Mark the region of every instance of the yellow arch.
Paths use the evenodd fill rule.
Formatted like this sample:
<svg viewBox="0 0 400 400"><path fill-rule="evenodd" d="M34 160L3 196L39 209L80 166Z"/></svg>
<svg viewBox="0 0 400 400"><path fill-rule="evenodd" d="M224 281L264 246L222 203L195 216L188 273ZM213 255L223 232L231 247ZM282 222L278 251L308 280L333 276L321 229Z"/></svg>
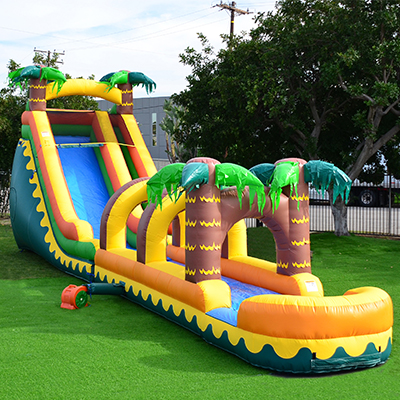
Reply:
<svg viewBox="0 0 400 400"><path fill-rule="evenodd" d="M150 220L147 228L146 251L146 264L153 262L166 261L166 239L168 231L168 228L174 218L185 209L185 200L186 196L184 192L176 202L171 200L167 195L163 199L162 211L158 206L154 211Z"/></svg>
<svg viewBox="0 0 400 400"><path fill-rule="evenodd" d="M147 181L140 181L127 189L121 193L110 210L107 225L106 237L107 250L118 248L126 248L126 222L131 211L141 203L147 200Z"/></svg>
<svg viewBox="0 0 400 400"><path fill-rule="evenodd" d="M61 97L75 95L99 97L119 105L122 103L122 93L120 89L114 87L109 92L106 84L92 80L80 78L81 79L68 79L63 85L60 91L57 94L57 89L52 81L46 85L46 100L49 100Z"/></svg>

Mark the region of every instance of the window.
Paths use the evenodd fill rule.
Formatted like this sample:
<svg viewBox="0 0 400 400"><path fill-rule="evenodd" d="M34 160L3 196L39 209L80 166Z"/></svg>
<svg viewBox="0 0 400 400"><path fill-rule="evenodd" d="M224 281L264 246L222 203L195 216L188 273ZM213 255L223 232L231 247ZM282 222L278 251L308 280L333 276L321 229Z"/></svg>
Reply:
<svg viewBox="0 0 400 400"><path fill-rule="evenodd" d="M152 123L151 127L152 131L152 146L157 146L157 115L156 113L152 113Z"/></svg>

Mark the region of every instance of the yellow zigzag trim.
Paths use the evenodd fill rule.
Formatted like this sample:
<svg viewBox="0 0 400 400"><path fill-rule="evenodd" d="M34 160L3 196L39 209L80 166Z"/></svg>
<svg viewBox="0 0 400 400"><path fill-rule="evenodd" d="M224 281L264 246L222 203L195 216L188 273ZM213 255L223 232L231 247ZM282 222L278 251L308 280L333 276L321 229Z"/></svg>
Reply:
<svg viewBox="0 0 400 400"><path fill-rule="evenodd" d="M188 220L184 222L186 223L185 224L186 226L195 227L197 223L197 220L192 221Z"/></svg>
<svg viewBox="0 0 400 400"><path fill-rule="evenodd" d="M185 274L188 275L195 275L196 271L196 269L192 270L191 270L187 268L185 270Z"/></svg>
<svg viewBox="0 0 400 400"><path fill-rule="evenodd" d="M194 251L196 247L196 245L192 246L194 245L187 244L186 246L185 244L185 250Z"/></svg>
<svg viewBox="0 0 400 400"><path fill-rule="evenodd" d="M36 172L29 181L30 184L36 185L32 195L35 198L39 199L39 203L36 208L39 213L43 213L43 217L39 224L43 227L47 227L48 231L45 235L44 240L49 246L49 251L56 260L59 259L61 264L63 264L68 269L72 268L74 270L78 269L81 273L85 266L87 271L90 271L91 264L78 260L72 257L67 256L61 248L60 248L51 228L49 217L45 205L42 191L39 182L38 175ZM31 158L25 169L32 171L36 170L33 160L33 155L29 141L25 140L22 144L25 148L23 155Z"/></svg>
<svg viewBox="0 0 400 400"><path fill-rule="evenodd" d="M28 100L31 102L46 102L46 99L42 99L38 98L34 99L32 98Z"/></svg>
<svg viewBox="0 0 400 400"><path fill-rule="evenodd" d="M41 89L45 89L46 87L47 86L37 85L28 85L28 88Z"/></svg>
<svg viewBox="0 0 400 400"><path fill-rule="evenodd" d="M213 198L202 196L200 196L200 201L207 202L207 203L211 202L211 203L215 202L216 203L220 203L220 201L221 201L219 197L215 197L214 193L212 197Z"/></svg>
<svg viewBox="0 0 400 400"><path fill-rule="evenodd" d="M291 245L298 246L302 246L308 244L310 244L310 240L308 240L304 238L303 239L303 240L299 242L295 241L290 242L293 244Z"/></svg>
<svg viewBox="0 0 400 400"><path fill-rule="evenodd" d="M185 274L188 275L195 275L196 273L196 269L197 268L193 269L186 268L185 270Z"/></svg>
<svg viewBox="0 0 400 400"><path fill-rule="evenodd" d="M123 94L126 94L133 93L133 90L121 90L122 95Z"/></svg>
<svg viewBox="0 0 400 400"><path fill-rule="evenodd" d="M121 103L121 106L133 106L133 103Z"/></svg>
<svg viewBox="0 0 400 400"><path fill-rule="evenodd" d="M305 201L309 200L309 196L308 196L304 194L300 197L296 196L297 195L292 195L291 198L292 200L299 201Z"/></svg>
<svg viewBox="0 0 400 400"><path fill-rule="evenodd" d="M292 223L298 224L302 224L307 223L309 222L309 218L304 216L303 217L302 219L294 219L296 218L291 219Z"/></svg>
<svg viewBox="0 0 400 400"><path fill-rule="evenodd" d="M299 263L301 264L295 263L297 262L292 263L293 266L297 268L302 268L311 267L311 263L304 261L304 263Z"/></svg>
<svg viewBox="0 0 400 400"><path fill-rule="evenodd" d="M195 203L196 201L196 197L191 198L190 199L187 195L185 201L187 203Z"/></svg>
<svg viewBox="0 0 400 400"><path fill-rule="evenodd" d="M209 246L204 245L200 245L200 249L203 250L208 251L219 250L221 249L221 245L216 245L213 241L213 245Z"/></svg>
<svg viewBox="0 0 400 400"><path fill-rule="evenodd" d="M221 221L215 221L215 219L214 218L212 222L200 221L200 225L202 226L209 227L220 227L221 225Z"/></svg>
<svg viewBox="0 0 400 400"><path fill-rule="evenodd" d="M220 270L219 268L215 269L214 265L211 270L200 269L199 272L200 274L207 275L220 274Z"/></svg>
<svg viewBox="0 0 400 400"><path fill-rule="evenodd" d="M283 263L280 261L277 265L277 267L282 268L288 268L288 263Z"/></svg>

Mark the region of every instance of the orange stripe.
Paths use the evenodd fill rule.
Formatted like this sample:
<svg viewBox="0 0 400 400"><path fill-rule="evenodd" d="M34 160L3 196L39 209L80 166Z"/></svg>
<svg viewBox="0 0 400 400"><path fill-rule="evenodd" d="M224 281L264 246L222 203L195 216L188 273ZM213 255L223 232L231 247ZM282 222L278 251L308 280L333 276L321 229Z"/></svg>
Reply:
<svg viewBox="0 0 400 400"><path fill-rule="evenodd" d="M279 293L293 295L300 295L301 293L299 286L296 280L290 276L280 274L254 266L236 261L221 258L222 275L246 283L261 287L278 292Z"/></svg>
<svg viewBox="0 0 400 400"><path fill-rule="evenodd" d="M101 147L100 150L103 159L110 179L113 187L113 190L116 191L127 182L121 182L114 164L112 156L108 144ZM108 142L105 137L99 121L97 113L96 116L93 120L92 126L96 137L97 142L103 142L107 143ZM115 142L117 145L117 140L115 137Z"/></svg>
<svg viewBox="0 0 400 400"><path fill-rule="evenodd" d="M95 259L95 264L103 268L136 281L186 304L187 304L203 312L205 311L205 303L203 291L198 285L191 283L141 263L100 249L96 252Z"/></svg>
<svg viewBox="0 0 400 400"><path fill-rule="evenodd" d="M101 154L114 191L115 192L131 180L131 176L126 165L125 160L119 147L117 149L109 147L113 145L106 144L100 148ZM118 141L114 131L113 132L111 121L108 120L109 115L105 121L102 113L96 112L92 125L97 141L107 143L111 140L114 146L118 146ZM130 214L128 218L127 225L132 232L137 233L138 223L139 225L139 219L136 215ZM106 134L103 130L99 118L103 118L103 123L104 129L109 129L108 133L108 140ZM119 161L120 167L116 168Z"/></svg>
<svg viewBox="0 0 400 400"><path fill-rule="evenodd" d="M72 222L67 222L64 218L58 204L50 178L46 162L45 156L43 153L43 147L33 113L25 111L22 116L22 124L30 126L33 139L38 158L39 164L47 194L56 223L59 228L65 237L72 240L79 240L79 237L76 225ZM50 168L57 168L62 171L61 163L58 154L55 150L55 146L53 146L54 150L54 156L57 160L57 166L53 165ZM65 177L62 173L62 178L71 203L72 203L65 179ZM51 131L50 133L52 142L54 142Z"/></svg>
<svg viewBox="0 0 400 400"><path fill-rule="evenodd" d="M136 147L128 147L129 153L134 164L139 177L145 177L153 175L148 172L140 156L139 152L134 143L128 129L125 124L121 117L118 120L118 125L120 129L126 144L129 144Z"/></svg>
<svg viewBox="0 0 400 400"><path fill-rule="evenodd" d="M99 249L95 255L95 264L101 267L128 278L133 279L133 273L135 266L136 262L133 260L113 254L102 249Z"/></svg>
<svg viewBox="0 0 400 400"><path fill-rule="evenodd" d="M185 250L184 248L172 245L167 245L166 251L167 257L171 258L171 259L180 263L184 265L185 263Z"/></svg>
<svg viewBox="0 0 400 400"><path fill-rule="evenodd" d="M119 127L126 143L136 146L128 149L130 153L139 177L152 177L157 171L154 164L136 121L135 117L132 115L119 115L117 121Z"/></svg>
<svg viewBox="0 0 400 400"><path fill-rule="evenodd" d="M204 295L200 287L190 282L178 278L156 269L154 269L143 264L137 262L134 272L134 280L135 280L167 295L204 312L205 310L205 306Z"/></svg>

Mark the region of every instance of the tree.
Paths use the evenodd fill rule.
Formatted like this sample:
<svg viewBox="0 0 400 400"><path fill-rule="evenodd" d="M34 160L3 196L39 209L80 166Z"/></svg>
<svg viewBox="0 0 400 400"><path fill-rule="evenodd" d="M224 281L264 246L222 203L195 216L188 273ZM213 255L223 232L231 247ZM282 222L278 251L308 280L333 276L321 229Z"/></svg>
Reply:
<svg viewBox="0 0 400 400"><path fill-rule="evenodd" d="M173 104L172 100L165 100L163 109L166 115L161 122L160 126L165 133L166 137L166 152L170 162L174 163L178 161L185 162L197 156L197 148L190 148L186 146L185 141L186 133L182 125L185 113L185 109L181 106L177 106Z"/></svg>
<svg viewBox="0 0 400 400"><path fill-rule="evenodd" d="M9 189L14 152L20 136L21 122L21 115L25 108L26 103L28 99L25 91L18 91L14 88L7 87L0 90L0 215L2 216L8 212L9 204ZM20 66L11 59L7 66L10 72L15 70Z"/></svg>
<svg viewBox="0 0 400 400"><path fill-rule="evenodd" d="M275 145L282 152L281 157L295 155L307 159L324 159L337 165L347 173L353 181L359 176L367 162L374 162L373 157L388 153L400 130L399 117L400 88L398 80L400 72L400 38L398 34L400 19L400 8L396 0L282 0L277 3L276 11L260 14L256 18L257 27L250 32L250 38L238 38L234 46L222 51L212 60L188 48L181 61L193 67L193 74L188 77L189 88L175 97L183 105L190 104L189 113L195 108L199 117L200 111L190 94L202 82L204 86L211 85L215 93L206 104L211 108L212 98L221 99L224 90L220 85L222 75L225 82L234 81L240 95L233 91L232 102L241 102L234 110L241 109L241 114L248 113L255 120L249 126L249 135L255 135L255 125L260 133L257 143L260 148ZM332 206L335 222L335 234L340 235L348 234L345 203L339 198ZM221 112L222 106L212 118L227 129L232 120ZM243 154L237 158L251 160L254 148L244 145L240 148ZM201 73L205 70L211 71L212 79L205 82ZM248 134L243 126L239 124L239 134L231 138ZM280 137L271 141L271 132ZM204 118L200 118L197 123L202 126ZM210 136L201 138L201 142L209 140ZM223 107L231 106L228 100ZM268 148L265 155L272 151Z"/></svg>
<svg viewBox="0 0 400 400"><path fill-rule="evenodd" d="M174 103L184 107L186 111L182 124L186 135L184 142L186 146L198 149L200 155L213 157L225 162L233 162L249 167L269 159L278 159L283 153L277 149L286 149L290 144L284 141L263 107L252 103L254 92L254 84L252 68L255 63L255 54L253 49L238 45L241 39L225 38L229 43L229 50L222 50L216 55L208 41L203 35L199 35L202 45L202 51L198 52L193 49L189 48L181 56L181 61L192 68L192 74L187 77L188 83L188 89L172 97ZM264 74L270 79L267 69Z"/></svg>

